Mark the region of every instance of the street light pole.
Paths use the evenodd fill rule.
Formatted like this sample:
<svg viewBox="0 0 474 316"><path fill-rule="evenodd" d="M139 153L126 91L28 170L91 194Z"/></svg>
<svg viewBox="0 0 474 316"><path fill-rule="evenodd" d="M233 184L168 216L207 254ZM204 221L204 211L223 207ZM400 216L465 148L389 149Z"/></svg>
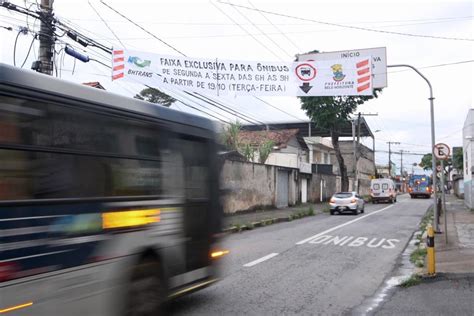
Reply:
<svg viewBox="0 0 474 316"><path fill-rule="evenodd" d="M424 79L427 83L429 87L430 93L429 102L430 100L431 131L432 153L432 158L433 186L435 194L434 195L434 213L433 226L435 232L439 232L438 221L437 219L438 217L437 195L436 193L437 189L437 181L435 171L436 173L436 159L434 155L435 137L434 109L434 103L433 90L431 84L427 78L413 66L405 64L398 64L396 65L387 65L387 68L403 67L407 67L413 70Z"/></svg>

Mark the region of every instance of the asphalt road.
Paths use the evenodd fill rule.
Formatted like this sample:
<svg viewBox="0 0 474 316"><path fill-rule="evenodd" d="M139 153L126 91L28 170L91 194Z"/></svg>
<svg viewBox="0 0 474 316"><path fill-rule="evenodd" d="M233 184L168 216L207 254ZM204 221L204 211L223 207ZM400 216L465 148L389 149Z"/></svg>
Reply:
<svg viewBox="0 0 474 316"><path fill-rule="evenodd" d="M426 211L432 200L422 199L411 199L407 196L400 196L395 204L366 205L365 214L332 216L325 214L230 235L224 242L224 246L232 252L222 259L222 280L213 286L177 300L170 305L169 312L174 315L207 315L240 314L263 315L286 314L337 315L349 312L373 295L393 269L397 258L402 252Z"/></svg>

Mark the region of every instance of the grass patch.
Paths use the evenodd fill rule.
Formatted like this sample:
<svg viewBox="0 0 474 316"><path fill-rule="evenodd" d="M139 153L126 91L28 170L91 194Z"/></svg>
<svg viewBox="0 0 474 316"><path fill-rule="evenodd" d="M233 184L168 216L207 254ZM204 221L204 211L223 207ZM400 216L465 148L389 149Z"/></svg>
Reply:
<svg viewBox="0 0 474 316"><path fill-rule="evenodd" d="M414 274L407 279L402 282L399 286L403 288L407 288L413 286L419 285L421 282L421 277L415 274Z"/></svg>
<svg viewBox="0 0 474 316"><path fill-rule="evenodd" d="M313 207L312 205L310 206L309 207L306 214L308 216L314 216L315 214L315 212Z"/></svg>
<svg viewBox="0 0 474 316"><path fill-rule="evenodd" d="M329 213L330 211L330 206L328 204L324 204L326 205L323 205L322 210L323 213Z"/></svg>

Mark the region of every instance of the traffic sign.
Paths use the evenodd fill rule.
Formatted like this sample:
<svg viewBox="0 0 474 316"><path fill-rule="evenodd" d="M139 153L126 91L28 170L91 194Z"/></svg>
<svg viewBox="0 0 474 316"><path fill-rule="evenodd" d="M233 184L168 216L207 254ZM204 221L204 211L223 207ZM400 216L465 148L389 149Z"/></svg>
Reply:
<svg viewBox="0 0 474 316"><path fill-rule="evenodd" d="M442 170L441 164L440 166L439 164L436 168L438 172L441 172Z"/></svg>
<svg viewBox="0 0 474 316"><path fill-rule="evenodd" d="M447 160L450 154L450 150L449 146L443 143L439 143L435 145L433 149L434 155L437 159L442 160Z"/></svg>
<svg viewBox="0 0 474 316"><path fill-rule="evenodd" d="M329 52L313 53L301 54L297 56L299 61L306 61L313 60L317 61L328 60L341 60L349 58L365 56L372 56L372 72L373 80L372 84L373 88L382 88L387 87L387 56L385 47L378 47L376 48L358 49L354 50L340 51Z"/></svg>

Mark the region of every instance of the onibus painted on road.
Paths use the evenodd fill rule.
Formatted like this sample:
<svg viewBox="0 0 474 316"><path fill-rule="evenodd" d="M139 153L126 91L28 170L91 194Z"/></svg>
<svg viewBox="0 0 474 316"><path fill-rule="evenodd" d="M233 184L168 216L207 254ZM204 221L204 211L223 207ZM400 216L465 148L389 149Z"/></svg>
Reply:
<svg viewBox="0 0 474 316"><path fill-rule="evenodd" d="M215 257L223 253L217 251L221 214L218 198L218 170L214 126L209 120L168 109L162 106L116 95L94 88L69 83L46 76L0 64L0 312L18 315L146 315L159 310L163 301L206 286L216 281Z"/></svg>

